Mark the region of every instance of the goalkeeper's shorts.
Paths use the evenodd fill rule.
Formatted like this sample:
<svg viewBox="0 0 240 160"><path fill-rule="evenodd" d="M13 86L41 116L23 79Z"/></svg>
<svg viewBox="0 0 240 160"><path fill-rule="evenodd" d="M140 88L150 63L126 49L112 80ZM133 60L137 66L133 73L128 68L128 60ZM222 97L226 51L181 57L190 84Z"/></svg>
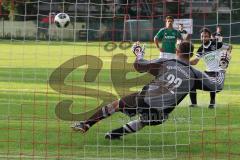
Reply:
<svg viewBox="0 0 240 160"><path fill-rule="evenodd" d="M162 123L168 118L168 114L174 109L174 107L168 108L164 108L161 110L159 110L159 107L151 107L146 103L144 101L144 97L140 98L139 99L139 94L138 92L126 96L120 99L119 103L119 107L120 111L126 114L131 117L137 115L135 114L140 114L140 119L143 124L148 125L157 125Z"/></svg>

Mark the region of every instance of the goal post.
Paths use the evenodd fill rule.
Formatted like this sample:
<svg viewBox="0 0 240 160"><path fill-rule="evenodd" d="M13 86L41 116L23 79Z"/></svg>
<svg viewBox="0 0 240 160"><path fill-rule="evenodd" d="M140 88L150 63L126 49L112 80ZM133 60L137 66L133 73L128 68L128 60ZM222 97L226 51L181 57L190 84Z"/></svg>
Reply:
<svg viewBox="0 0 240 160"><path fill-rule="evenodd" d="M151 20L144 20L130 19L126 19L124 20L123 37L123 41L150 41L152 39L153 31L153 25Z"/></svg>

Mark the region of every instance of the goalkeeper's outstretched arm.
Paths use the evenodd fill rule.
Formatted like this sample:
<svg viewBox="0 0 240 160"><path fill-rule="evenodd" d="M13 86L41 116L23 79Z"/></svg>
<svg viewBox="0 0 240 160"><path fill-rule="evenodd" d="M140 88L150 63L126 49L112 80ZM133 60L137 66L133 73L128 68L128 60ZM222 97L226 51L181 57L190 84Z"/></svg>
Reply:
<svg viewBox="0 0 240 160"><path fill-rule="evenodd" d="M136 70L137 71L141 73L147 72L155 76L159 73L159 69L162 68L162 62L166 59L162 59L163 58L159 59L151 60L150 61L143 59L136 59L134 63L134 67Z"/></svg>
<svg viewBox="0 0 240 160"><path fill-rule="evenodd" d="M137 71L141 73L145 72L149 72L150 74L155 75L158 73L159 68L161 68L161 62L165 60L166 59L161 59L149 60L149 61L144 59L145 49L145 47L144 46L140 46L140 44L141 43L137 42L133 45L132 50L136 57L136 59L134 63L134 67L136 70Z"/></svg>

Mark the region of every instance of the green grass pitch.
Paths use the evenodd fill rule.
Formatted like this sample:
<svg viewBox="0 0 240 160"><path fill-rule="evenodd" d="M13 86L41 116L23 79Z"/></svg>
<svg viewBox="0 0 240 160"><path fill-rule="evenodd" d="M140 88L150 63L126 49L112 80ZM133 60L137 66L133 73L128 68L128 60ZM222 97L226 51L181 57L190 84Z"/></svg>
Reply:
<svg viewBox="0 0 240 160"><path fill-rule="evenodd" d="M74 43L64 42L44 42L2 41L0 44L0 97L0 159L33 159L79 159L180 159L240 159L240 153L240 85L239 81L240 77L239 69L240 55L240 45L233 45L232 60L227 72L225 84L225 89L217 95L217 108L212 110L207 109L209 101L209 93L198 91L198 97L199 107L195 108L189 108L189 97L186 97L182 103L172 112L169 119L163 125L148 127L137 133L123 137L123 139L118 141L108 141L104 139L104 134L108 131L124 124L130 120L127 116L118 113L109 118L98 123L85 134L76 133L71 131L70 126L71 122L58 119L55 113L56 104L60 101L66 99L70 99L74 101L71 111L74 113L79 113L93 109L97 105L101 102L101 94L93 98L85 96L73 95L67 95L56 92L48 85L48 80L53 70L71 58L81 55L92 55L101 59L103 63L102 67L97 79L93 82L84 82L83 77L86 70L86 66L82 66L76 70L66 79L66 83L107 92L116 95L116 91L112 84L110 74L112 56L122 53L128 56L128 63L132 62L135 59L131 53L130 49L122 50L118 47L112 51L105 51L104 46L107 42L93 42L89 43L81 42ZM147 44L146 59L157 58L158 53L153 44ZM201 70L205 69L202 63L196 67ZM132 89L138 90L139 86ZM134 76L134 74L128 76Z"/></svg>

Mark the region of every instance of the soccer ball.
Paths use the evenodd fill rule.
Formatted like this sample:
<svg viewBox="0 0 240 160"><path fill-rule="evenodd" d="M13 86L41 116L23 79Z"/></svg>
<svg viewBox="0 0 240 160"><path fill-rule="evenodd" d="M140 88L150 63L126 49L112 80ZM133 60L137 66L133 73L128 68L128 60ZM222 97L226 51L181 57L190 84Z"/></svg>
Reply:
<svg viewBox="0 0 240 160"><path fill-rule="evenodd" d="M57 27L61 28L65 28L69 25L70 21L70 17L65 13L59 13L55 16L54 20L54 24L55 23Z"/></svg>

